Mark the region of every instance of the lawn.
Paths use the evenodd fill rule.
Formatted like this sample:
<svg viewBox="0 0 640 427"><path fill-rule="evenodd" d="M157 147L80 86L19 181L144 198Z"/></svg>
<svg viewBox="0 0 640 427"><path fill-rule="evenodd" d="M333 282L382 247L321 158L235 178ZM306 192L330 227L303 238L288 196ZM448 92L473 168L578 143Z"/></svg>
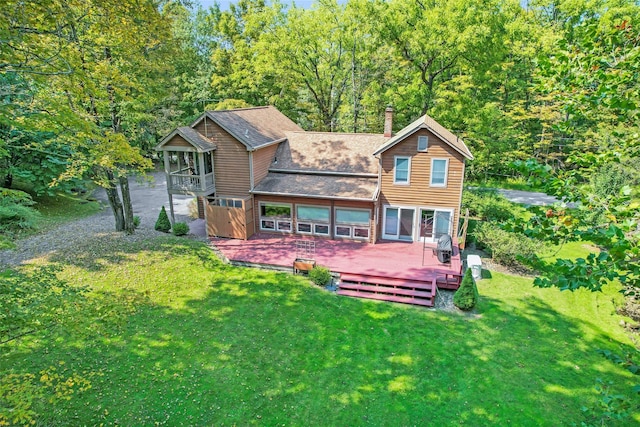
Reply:
<svg viewBox="0 0 640 427"><path fill-rule="evenodd" d="M479 283L481 299L476 313L469 315L340 297L320 289L298 276L225 266L201 243L170 237L132 244L119 237L104 237L47 261L63 268L57 276L72 285L88 285L92 290L72 305L60 325L3 345L0 349L0 372L27 379L22 391L44 386L60 397L51 405L48 394L31 399L31 408L38 425L346 425L570 425L584 420L580 407L595 405L598 396L594 389L597 377L615 381L614 391L629 394L634 382L629 373L598 355L596 349L632 348L611 302L618 296L613 288L597 294L585 292L568 293L532 287L531 280L496 273ZM0 398L0 414L6 410L7 394ZM0 392L7 390L7 382L0 381Z"/></svg>
<svg viewBox="0 0 640 427"><path fill-rule="evenodd" d="M58 193L52 196L45 195L34 197L36 203L35 208L40 212L42 216L38 224L38 232L49 230L61 224L92 215L101 210L102 206L99 202L79 196L63 193Z"/></svg>

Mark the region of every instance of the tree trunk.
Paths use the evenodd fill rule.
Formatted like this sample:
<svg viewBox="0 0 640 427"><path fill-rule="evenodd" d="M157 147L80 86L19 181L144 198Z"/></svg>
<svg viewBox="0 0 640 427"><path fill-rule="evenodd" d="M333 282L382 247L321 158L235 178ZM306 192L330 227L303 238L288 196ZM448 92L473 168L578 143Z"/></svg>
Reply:
<svg viewBox="0 0 640 427"><path fill-rule="evenodd" d="M124 230L126 234L134 234L135 230L133 215L133 211L131 199L130 194L130 190L127 176L120 176L119 181L122 195L122 199L124 207Z"/></svg>
<svg viewBox="0 0 640 427"><path fill-rule="evenodd" d="M12 188L13 178L13 177L12 173L8 172L5 176L4 178L4 182L3 187L8 189Z"/></svg>
<svg viewBox="0 0 640 427"><path fill-rule="evenodd" d="M121 231L125 230L125 221L123 211L123 206L121 202L120 197L118 193L113 172L107 169L106 174L108 178L109 184L105 189L109 202L112 208L115 220L115 227L116 231Z"/></svg>

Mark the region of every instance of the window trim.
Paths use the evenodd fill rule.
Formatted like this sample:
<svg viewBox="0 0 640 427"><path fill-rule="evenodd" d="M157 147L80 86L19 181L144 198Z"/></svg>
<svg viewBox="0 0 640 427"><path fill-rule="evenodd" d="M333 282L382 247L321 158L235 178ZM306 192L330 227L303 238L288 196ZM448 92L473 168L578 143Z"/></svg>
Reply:
<svg viewBox="0 0 640 427"><path fill-rule="evenodd" d="M396 156L398 155L394 156L393 180L393 185L410 185L411 165L411 157L409 156ZM408 161L407 164L407 178L406 182L399 182L397 179L397 173L398 169L397 167L397 163L399 159L405 159Z"/></svg>
<svg viewBox="0 0 640 427"><path fill-rule="evenodd" d="M372 210L365 208L353 208L342 206L335 206L333 215L334 225L334 237L337 238L366 241L370 240L372 227ZM367 224L354 222L344 222L338 221L337 216L338 210L355 211L368 212L369 219ZM355 236L355 229L366 230L367 232L367 237ZM349 235L342 235L338 234L337 229L340 228L349 228Z"/></svg>
<svg viewBox="0 0 640 427"><path fill-rule="evenodd" d="M418 138L417 147L417 151L420 152L428 152L429 144L429 139L428 135L419 135ZM426 141L426 144L424 149L420 149L420 142L423 137Z"/></svg>
<svg viewBox="0 0 640 427"><path fill-rule="evenodd" d="M334 209L334 221L336 224L340 224L355 225L363 226L365 224L361 223L351 222L346 222L338 221L337 216L337 211L340 210L361 211L363 212L365 211L369 213L369 217L368 224L369 228L371 225L371 209L363 208L352 208L341 206L335 206Z"/></svg>
<svg viewBox="0 0 640 427"><path fill-rule="evenodd" d="M308 219L301 219L298 214L298 208L301 207L306 208L304 207L311 208L319 208L326 209L328 212L328 219L326 223L330 223L331 215L331 207L329 206L320 205L300 204L296 204L295 207L295 213L296 221L300 220L299 221L304 223L308 222L315 223L323 223L325 222L316 220Z"/></svg>
<svg viewBox="0 0 640 427"><path fill-rule="evenodd" d="M330 206L323 205L301 204L295 204L296 233L307 235L327 236L331 236L331 222L332 210ZM325 221L303 219L299 219L298 214L298 207L309 207L326 209L328 212L328 219L325 223ZM309 232L305 231L299 231L299 224L309 225L311 229ZM327 226L327 233L320 233L316 232L317 226Z"/></svg>
<svg viewBox="0 0 640 427"><path fill-rule="evenodd" d="M448 172L449 158L431 158L431 167L430 172L429 183L430 187L435 187L446 188L448 179ZM444 178L444 183L433 183L434 173L434 163L437 161L445 161Z"/></svg>
<svg viewBox="0 0 640 427"><path fill-rule="evenodd" d="M261 201L259 204L259 220L260 230L265 231L275 231L283 233L293 233L293 226L292 228L293 221L293 206L292 204L276 202ZM285 207L289 207L290 211L290 218L267 217L262 215L262 207L266 205L273 206ZM273 221L276 228L263 228L263 221ZM280 229L278 222L289 223L289 230L284 230Z"/></svg>

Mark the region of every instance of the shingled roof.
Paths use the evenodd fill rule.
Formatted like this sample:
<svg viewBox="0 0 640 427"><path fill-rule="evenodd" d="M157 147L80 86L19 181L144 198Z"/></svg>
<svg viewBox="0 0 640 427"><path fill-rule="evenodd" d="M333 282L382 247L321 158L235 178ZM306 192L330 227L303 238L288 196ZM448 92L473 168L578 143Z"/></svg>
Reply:
<svg viewBox="0 0 640 427"><path fill-rule="evenodd" d="M279 145L274 161L270 167L271 171L284 171L328 173L367 175L377 176L377 160L373 155L374 150L388 139L381 135L367 134L333 133L319 132L286 132L286 140Z"/></svg>
<svg viewBox="0 0 640 427"><path fill-rule="evenodd" d="M465 143L455 135L428 115L424 115L409 125L404 128L378 149L375 151L374 155L377 155L392 147L407 137L420 129L427 129L440 138L441 140L449 145L465 157L470 160L474 158Z"/></svg>
<svg viewBox="0 0 640 427"><path fill-rule="evenodd" d="M279 173L269 172L265 178L251 191L255 194L278 195L285 195L291 197L314 197L332 199L356 200L373 201L377 195L377 178L372 178L352 176L341 176Z"/></svg>
<svg viewBox="0 0 640 427"><path fill-rule="evenodd" d="M294 122L272 106L262 106L242 109L212 111L208 111L194 122L193 127L206 117L213 121L247 147L247 151L253 151L264 146L281 141L285 138L285 132L290 131L300 131L304 130Z"/></svg>
<svg viewBox="0 0 640 427"><path fill-rule="evenodd" d="M199 152L206 152L217 149L215 143L211 140L190 127L179 127L172 132L167 136L154 148L159 151L167 143L174 137L178 135L191 144Z"/></svg>

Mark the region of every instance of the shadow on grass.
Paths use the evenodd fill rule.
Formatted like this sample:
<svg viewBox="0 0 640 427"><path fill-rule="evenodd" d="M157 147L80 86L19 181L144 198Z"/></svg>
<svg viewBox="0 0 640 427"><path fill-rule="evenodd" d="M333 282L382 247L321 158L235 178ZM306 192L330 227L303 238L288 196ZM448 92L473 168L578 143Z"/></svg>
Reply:
<svg viewBox="0 0 640 427"><path fill-rule="evenodd" d="M81 270L89 279L147 268L155 283L151 289L140 285L132 277L120 276L121 281L95 295L99 304L87 307L86 324L76 322L74 327L57 328L19 345L0 360L2 370L33 372L62 360L69 369L100 372L92 381L92 389L41 414L41 424L114 424L135 425L155 423L205 425L209 424L376 425L503 425L561 425L580 420L579 408L593 397L594 378L605 375L624 385L630 385L629 376L594 353L597 348L617 349L619 345L595 324L559 314L540 298L527 297L525 305L513 307L497 299L482 298L477 318L422 309L339 297L312 286L303 279L286 274L231 267L220 263L206 246L182 239L162 238L147 242L94 247L94 257L61 257L56 262ZM174 281L172 263L179 259L189 272ZM593 339L584 339L583 328L594 329ZM140 252L150 253L142 261Z"/></svg>

